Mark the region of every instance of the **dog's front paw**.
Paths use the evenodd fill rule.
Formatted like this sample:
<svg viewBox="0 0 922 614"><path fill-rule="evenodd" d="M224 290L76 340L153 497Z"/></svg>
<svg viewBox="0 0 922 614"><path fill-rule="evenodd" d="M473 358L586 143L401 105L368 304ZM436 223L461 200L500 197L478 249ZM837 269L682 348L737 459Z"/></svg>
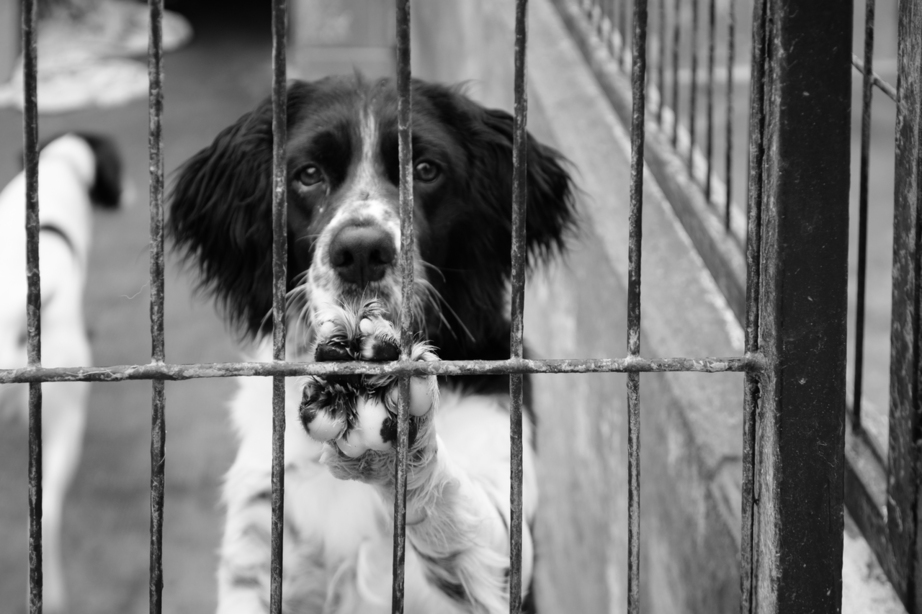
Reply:
<svg viewBox="0 0 922 614"><path fill-rule="evenodd" d="M389 375L338 375L310 378L304 386L300 411L301 422L311 438L328 443L323 458L336 477L384 483L392 477L393 452L397 437L398 376ZM400 354L396 330L377 303L371 302L354 311L338 308L325 312L326 317L318 326L314 357L316 361L390 361L398 359ZM432 409L438 405L438 386L435 376L411 378L409 441L415 460L421 461L434 451L434 434L431 424ZM411 360L437 360L430 348L424 344L415 344L411 354Z"/></svg>

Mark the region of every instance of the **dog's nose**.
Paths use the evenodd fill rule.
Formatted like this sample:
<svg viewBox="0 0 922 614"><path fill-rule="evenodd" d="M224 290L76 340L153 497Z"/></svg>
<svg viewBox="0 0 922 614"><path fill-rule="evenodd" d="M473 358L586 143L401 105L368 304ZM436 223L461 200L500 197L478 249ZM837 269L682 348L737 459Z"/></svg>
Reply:
<svg viewBox="0 0 922 614"><path fill-rule="evenodd" d="M372 282L382 279L388 268L394 261L396 254L396 248L390 234L380 226L369 225L365 226L346 226L338 232L330 243L329 250L331 264L343 281L363 287Z"/></svg>

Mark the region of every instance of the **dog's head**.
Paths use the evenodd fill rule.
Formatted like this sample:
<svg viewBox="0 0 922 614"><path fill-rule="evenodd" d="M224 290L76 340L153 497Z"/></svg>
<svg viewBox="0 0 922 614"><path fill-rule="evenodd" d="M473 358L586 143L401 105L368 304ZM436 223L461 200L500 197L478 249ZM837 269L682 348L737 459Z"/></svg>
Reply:
<svg viewBox="0 0 922 614"><path fill-rule="evenodd" d="M400 308L397 101L396 87L391 79L368 83L357 77L336 77L314 82L292 82L288 89L287 195L288 209L288 288L294 315L307 321L326 306L376 297L395 318ZM415 286L413 309L421 336L434 342L443 358L483 356L486 347L508 346L507 286L510 273L513 117L504 112L482 108L455 89L417 81L412 85L415 248L413 254ZM271 305L271 166L272 152L271 103L267 100L219 134L213 144L192 157L180 170L172 194L169 228L179 249L200 267L202 286L213 293L224 306L230 319L248 337L266 333ZM528 257L531 264L561 248L574 219L571 180L558 153L528 137L528 195L526 219Z"/></svg>

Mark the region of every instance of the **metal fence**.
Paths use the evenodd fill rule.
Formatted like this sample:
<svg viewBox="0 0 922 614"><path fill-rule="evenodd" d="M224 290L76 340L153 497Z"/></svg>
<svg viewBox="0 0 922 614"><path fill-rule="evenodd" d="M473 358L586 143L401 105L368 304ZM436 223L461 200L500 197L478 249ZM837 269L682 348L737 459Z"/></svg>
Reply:
<svg viewBox="0 0 922 614"><path fill-rule="evenodd" d="M865 0L862 58L852 52L850 60L861 80L856 286L854 320L852 386L845 442L845 500L848 509L907 609L914 614L922 609L922 567L920 541L919 485L922 468L919 373L919 271L922 143L922 84L922 6L911 0L901 0L895 8L897 24L897 84L889 83L874 71L875 0ZM731 223L742 201L751 206L762 198L764 164L758 162L765 116L759 116L773 65L757 60L778 38L764 42L764 10L757 1L751 22L746 14L737 17L737 0L722 1L723 15L715 14L715 0L660 1L654 14L651 70L648 77L649 107L656 124L651 127L653 147L646 151L652 170L738 317L743 321L742 288L746 287L737 252L744 251L739 230ZM867 286L868 221L872 109L873 92L884 93L884 105L895 104L893 255L889 375L889 435L881 450L863 422L864 352ZM734 72L734 57L751 53L748 186L746 199L734 198L734 178L740 177L742 162L734 164ZM607 48L611 66L624 66L624 2L586 2L581 5L586 16L585 25L571 19L571 29L579 37L597 36ZM752 46L736 50L737 20L752 24ZM719 168L714 162L715 122L723 125L724 165ZM811 35L834 47L827 25L819 21ZM700 40L699 12L705 4L708 16L706 43ZM715 92L714 72L726 74L723 92ZM713 102L722 93L726 102L715 118ZM768 2L770 16L778 15L784 4ZM696 101L703 87L707 103L704 114ZM842 17L852 14L851 2L838 7ZM707 69L702 79L699 56L707 54ZM725 237L711 218L722 217ZM725 51L716 55L723 65L715 69L715 47ZM704 125L703 146L695 134ZM615 106L626 116L615 91ZM604 67L598 65L595 71L604 79ZM684 161L686 168L683 173L676 159ZM758 240L749 226L749 240Z"/></svg>
<svg viewBox="0 0 922 614"><path fill-rule="evenodd" d="M164 381L210 377L273 376L273 423L271 612L282 611L282 582L284 379L292 375L383 374L401 375L394 522L393 611L402 613L409 375L509 374L512 409L510 613L521 608L522 444L522 377L528 373L628 373L629 552L628 613L640 612L640 373L669 371L744 373L742 612L837 612L841 602L842 507L845 375L848 134L851 16L837 1L758 0L754 1L749 152L748 233L745 255L745 354L736 357L648 358L640 356L641 233L645 138L660 138L647 119L649 84L656 120L667 125L664 98L665 0L659 3L657 90L646 80L647 0L592 2L554 1L584 50L605 47L609 58L590 60L596 70L612 58L630 72L631 159L627 355L620 358L536 361L523 359L525 168L526 86L526 0L516 0L512 314L509 360L409 362L408 300L400 317L402 359L391 364L286 362L284 308L286 271L285 85L286 1L273 0L273 280L273 363L170 364L166 361L163 307L162 0L150 0L151 323L152 357L150 364L70 368L42 368L38 250L35 0L23 0L25 165L27 180L28 367L0 371L0 383L29 382L30 611L41 612L41 383L55 381L119 381L148 378L152 383L150 611L161 612L165 410ZM413 227L409 21L410 0L397 1L398 107L403 294L411 284ZM721 220L729 219L730 188L712 181L713 123L708 120L706 170L702 187L710 200L725 193ZM694 122L689 123L687 165L697 170ZM678 38L684 30L673 20L673 84L676 80ZM915 146L914 202L918 206L918 121ZM906 105L918 115L918 81ZM709 41L708 74L714 74L714 35ZM919 24L919 11L903 0L912 24ZM729 18L729 57L733 58L733 17ZM707 20L713 33L716 11L711 0ZM707 107L710 118L715 90L710 82ZM697 55L692 55L691 83L697 78ZM672 121L672 140L678 144L678 120ZM698 112L692 85L691 117ZM725 165L734 163L728 144ZM697 24L697 0L691 11Z"/></svg>
<svg viewBox="0 0 922 614"><path fill-rule="evenodd" d="M853 53L852 62L862 79L857 280L855 319L853 393L847 444L846 501L851 514L862 531L907 609L913 614L922 611L922 529L919 505L922 462L922 411L920 407L920 301L920 213L922 209L922 23L922 8L917 1L901 0L898 5L897 82L895 87L874 73L875 0L866 0L863 59ZM890 331L889 437L882 457L865 428L863 406L865 314L866 295L872 99L875 90L885 94L885 105L895 104L894 147L892 299Z"/></svg>

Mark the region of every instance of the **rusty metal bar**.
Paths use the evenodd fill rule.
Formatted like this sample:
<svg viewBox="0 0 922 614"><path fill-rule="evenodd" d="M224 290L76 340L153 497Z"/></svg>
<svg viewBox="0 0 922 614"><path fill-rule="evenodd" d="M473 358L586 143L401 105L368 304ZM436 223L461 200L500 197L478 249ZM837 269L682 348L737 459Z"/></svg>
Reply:
<svg viewBox="0 0 922 614"><path fill-rule="evenodd" d="M524 296L526 253L525 247L527 188L527 158L528 136L526 131L527 117L527 83L526 78L527 50L527 0L516 0L514 60L514 124L513 149L512 241L511 252L512 271L511 278L511 313L510 356L514 359L523 359L524 343ZM522 407L523 403L523 374L511 374L510 379L511 409L510 414L511 478L510 504L511 508L509 602L510 614L521 612L522 594L523 459Z"/></svg>
<svg viewBox="0 0 922 614"><path fill-rule="evenodd" d="M657 82L659 95L657 103L656 120L658 125L662 128L662 115L665 98L665 82L666 40L666 10L665 8L666 0L659 0L659 10L658 29L659 45L657 75Z"/></svg>
<svg viewBox="0 0 922 614"><path fill-rule="evenodd" d="M922 458L918 442L922 439L922 403L920 387L920 338L922 334L922 225L922 5L909 0L899 2L898 39L898 75L896 105L896 145L894 203L894 227L890 378L890 416L887 515L888 530L897 565L906 572L907 583L903 599L911 613L922 607L922 515L919 508L920 462Z"/></svg>
<svg viewBox="0 0 922 614"><path fill-rule="evenodd" d="M23 93L23 121L24 165L26 188L25 212L27 293L26 298L27 353L29 366L41 366L41 293L39 257L39 205L38 182L39 162L38 145L37 74L37 8L34 0L23 0L22 7ZM29 458L28 466L29 496L29 614L40 614L42 607L43 578L42 571L42 415L42 390L40 381L29 384L28 404Z"/></svg>
<svg viewBox="0 0 922 614"><path fill-rule="evenodd" d="M859 212L857 258L857 279L855 325L855 335L853 411L854 426L861 429L862 388L863 384L863 357L866 286L867 254L868 194L869 159L871 120L871 109L873 86L871 77L873 59L875 0L866 0L865 23L864 66L862 85L862 112L859 187Z"/></svg>
<svg viewBox="0 0 922 614"><path fill-rule="evenodd" d="M896 88L884 80L876 73L871 70L871 80L874 86L878 87L887 97L896 102L897 97L897 92ZM865 74L864 64L860 58L853 54L852 57L852 64L860 73Z"/></svg>
<svg viewBox="0 0 922 614"><path fill-rule="evenodd" d="M749 127L749 155L746 258L747 268L746 295L745 346L747 356L759 352L759 327L762 185L762 171L764 155L763 142L765 107L765 72L767 0L756 0L753 7ZM755 431L756 413L759 402L759 374L749 373L745 377L742 457L741 512L741 555L740 570L741 592L740 614L751 614L753 610L753 593L754 575L753 555L755 535L754 516L754 476L756 457Z"/></svg>
<svg viewBox="0 0 922 614"><path fill-rule="evenodd" d="M641 276L644 144L645 98L647 13L647 0L634 0L633 6L632 71L631 174L629 228L628 325L628 351L630 356L639 356L640 351L641 317ZM627 380L628 396L628 477L629 481L628 502L629 525L628 530L629 559L628 578L628 614L638 614L640 610L640 407L639 372L629 373Z"/></svg>
<svg viewBox="0 0 922 614"><path fill-rule="evenodd" d="M163 0L148 0L150 24L148 54L149 98L149 134L148 138L150 179L149 193L150 223L150 311L152 354L152 363L162 363L165 359L164 308L164 215L163 211L164 175L162 125L163 105L162 26ZM165 483L165 381L155 379L152 383L150 455L151 459L150 498L149 609L152 614L159 614L162 610L163 570L163 527Z"/></svg>
<svg viewBox="0 0 922 614"><path fill-rule="evenodd" d="M680 54L679 56L681 24L681 0L675 0L674 5L673 19L672 78L672 103L671 105L673 113L672 145L675 149L678 143L679 105L679 82L678 75Z"/></svg>
<svg viewBox="0 0 922 614"><path fill-rule="evenodd" d="M725 151L725 197L724 224L726 231L730 230L731 207L732 201L733 131L733 116L734 112L733 91L733 72L735 57L735 0L728 0L728 46L727 69L726 104L727 111L725 136L726 140Z"/></svg>
<svg viewBox="0 0 922 614"><path fill-rule="evenodd" d="M0 370L0 384L40 382L85 381L114 382L157 379L172 381L205 378L260 376L326 376L340 374L383 375L425 375L458 376L492 374L533 373L617 373L640 372L697 372L702 373L759 372L764 368L763 359L758 354L740 357L710 357L644 358L637 356L603 359L558 359L542 360L520 359L497 360L417 361L380 363L364 362L331 362L315 363L293 362L250 362L183 364L153 363L142 365L123 365L103 367L29 367Z"/></svg>
<svg viewBox="0 0 922 614"><path fill-rule="evenodd" d="M761 223L759 346L768 364L759 382L759 403L755 424L754 545L751 611L760 614L839 613L841 608L844 510L844 475L845 375L847 324L849 147L850 140L852 3L839 0L769 0L764 136L763 183Z"/></svg>
<svg viewBox="0 0 922 614"><path fill-rule="evenodd" d="M402 282L401 293L402 297L400 318L401 340L401 358L405 361L409 359L413 337L411 308L413 287L413 255L414 251L413 198L412 101L410 30L410 0L398 0L396 8L397 60L399 179L399 198L401 233L400 268ZM409 412L410 390L408 376L404 375L399 379L399 392L397 442L397 459L395 465L394 534L393 557L392 614L402 614L404 607L405 574L407 465L409 442Z"/></svg>
<svg viewBox="0 0 922 614"><path fill-rule="evenodd" d="M716 0L709 0L709 11L708 15L709 27L708 45L707 90L707 119L706 152L705 197L709 203L711 202L711 186L713 151L714 82L715 44Z"/></svg>
<svg viewBox="0 0 922 614"><path fill-rule="evenodd" d="M691 51L691 70L690 93L689 122L689 139L688 162L689 174L694 182L695 176L694 163L696 139L696 118L697 96L698 49L697 39L698 31L698 0L691 0L692 21L691 26L691 37L690 41Z"/></svg>
<svg viewBox="0 0 922 614"><path fill-rule="evenodd" d="M286 334L287 248L287 178L286 155L287 133L287 87L286 83L287 65L287 0L272 0L272 68L273 196L272 219L273 234L272 255L273 287L273 358L276 363L286 359ZM283 611L284 529L284 481L286 416L285 411L285 377L277 374L273 379L272 410L271 516L270 547L270 585L269 610L271 614L279 614Z"/></svg>

